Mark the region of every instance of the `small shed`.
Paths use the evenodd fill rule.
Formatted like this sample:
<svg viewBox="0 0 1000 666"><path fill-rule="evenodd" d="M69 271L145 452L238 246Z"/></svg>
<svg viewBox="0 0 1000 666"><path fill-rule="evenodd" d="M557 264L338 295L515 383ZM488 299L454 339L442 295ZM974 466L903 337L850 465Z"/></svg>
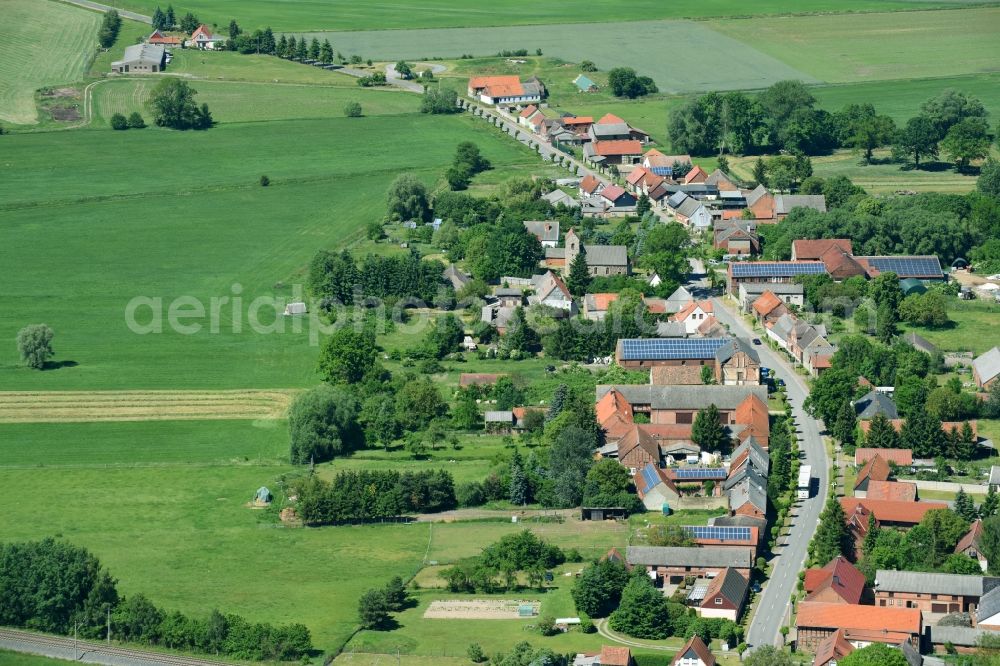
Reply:
<svg viewBox="0 0 1000 666"><path fill-rule="evenodd" d="M900 288L904 295L907 296L914 294L922 294L927 292L927 287L919 279L913 278L907 278L900 281Z"/></svg>
<svg viewBox="0 0 1000 666"><path fill-rule="evenodd" d="M598 86L588 77L582 74L580 74L573 82L576 87L582 92L593 92L598 90Z"/></svg>
<svg viewBox="0 0 1000 666"><path fill-rule="evenodd" d="M628 518L629 513L627 509L623 507L581 507L581 520L606 520L608 519L621 520Z"/></svg>
<svg viewBox="0 0 1000 666"><path fill-rule="evenodd" d="M293 302L287 304L283 314L286 316L301 315L307 312L306 304L303 302Z"/></svg>

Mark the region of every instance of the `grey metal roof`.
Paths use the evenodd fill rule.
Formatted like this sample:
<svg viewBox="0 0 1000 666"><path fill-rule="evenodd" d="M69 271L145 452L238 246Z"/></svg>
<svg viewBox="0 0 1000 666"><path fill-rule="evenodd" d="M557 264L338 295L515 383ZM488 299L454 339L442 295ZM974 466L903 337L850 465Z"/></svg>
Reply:
<svg viewBox="0 0 1000 666"><path fill-rule="evenodd" d="M755 465L748 465L743 467L725 481L722 488L727 491L749 478L755 485L766 488L767 483L766 476L760 472Z"/></svg>
<svg viewBox="0 0 1000 666"><path fill-rule="evenodd" d="M703 209L703 205L698 201L690 197L686 197L684 201L676 209L677 212L686 217L690 217L698 213L699 209Z"/></svg>
<svg viewBox="0 0 1000 666"><path fill-rule="evenodd" d="M919 592L927 594L947 594L978 597L1000 585L1000 578L971 575L884 570L878 569L875 575L875 591L902 592Z"/></svg>
<svg viewBox="0 0 1000 666"><path fill-rule="evenodd" d="M732 338L715 352L715 357L718 362L724 363L730 359L738 352L742 351L753 361L759 364L760 360L756 351L748 341L738 338Z"/></svg>
<svg viewBox="0 0 1000 666"><path fill-rule="evenodd" d="M513 411L487 411L485 414L485 421L488 423L513 423Z"/></svg>
<svg viewBox="0 0 1000 666"><path fill-rule="evenodd" d="M758 469L766 474L769 470L769 454L762 448L754 437L750 437L737 447L733 452L731 458L735 460L738 457L742 455L745 451L749 450L749 462Z"/></svg>
<svg viewBox="0 0 1000 666"><path fill-rule="evenodd" d="M523 223L527 231L537 237L542 241L553 241L558 242L559 236L559 220L532 220L530 221L524 221Z"/></svg>
<svg viewBox="0 0 1000 666"><path fill-rule="evenodd" d="M673 209L676 209L684 203L684 201L690 198L687 194L681 191L677 191L668 198L667 203L668 206Z"/></svg>
<svg viewBox="0 0 1000 666"><path fill-rule="evenodd" d="M746 194L746 201L749 207L755 203L762 197L768 194L767 189L762 185L758 185L755 189Z"/></svg>
<svg viewBox="0 0 1000 666"><path fill-rule="evenodd" d="M1000 585L988 591L981 597L977 611L977 621L992 617L1000 612Z"/></svg>
<svg viewBox="0 0 1000 666"><path fill-rule="evenodd" d="M956 646L965 647L972 647L977 646L981 636L988 635L994 635L997 633L988 629L980 629L969 627L951 626L929 625L927 629L931 643L940 645L946 643L951 643Z"/></svg>
<svg viewBox="0 0 1000 666"><path fill-rule="evenodd" d="M612 136L621 136L630 134L631 129L627 123L608 123L602 124L595 123L591 127L595 136L599 137Z"/></svg>
<svg viewBox="0 0 1000 666"><path fill-rule="evenodd" d="M585 245L587 265L592 266L598 265L605 266L624 266L628 264L627 253L627 247L622 245Z"/></svg>
<svg viewBox="0 0 1000 666"><path fill-rule="evenodd" d="M880 413L884 414L889 420L899 418L898 411L894 402L889 396L875 390L873 390L862 397L855 401L854 405L859 419L866 420L874 418L874 416Z"/></svg>
<svg viewBox="0 0 1000 666"><path fill-rule="evenodd" d="M626 560L633 565L656 566L678 566L750 568L752 564L752 549L742 547L668 547L628 546L626 556Z"/></svg>
<svg viewBox="0 0 1000 666"><path fill-rule="evenodd" d="M826 204L824 195L775 195L775 209L778 214L787 214L792 208L799 207L810 208L822 212L826 212Z"/></svg>
<svg viewBox="0 0 1000 666"><path fill-rule="evenodd" d="M119 61L112 63L112 65L126 63L139 62L158 65L163 61L165 50L163 46L147 44L143 43L130 45L125 48L123 58Z"/></svg>
<svg viewBox="0 0 1000 666"><path fill-rule="evenodd" d="M752 504L756 508L762 513L766 513L767 504L766 485L766 481L760 486L754 476L751 475L744 478L742 482L729 489L729 500L730 508L734 510L748 503Z"/></svg>
<svg viewBox="0 0 1000 666"><path fill-rule="evenodd" d="M676 322L670 321L664 322L662 321L657 323L656 332L656 336L664 338L683 338L687 337L687 330L684 322Z"/></svg>
<svg viewBox="0 0 1000 666"><path fill-rule="evenodd" d="M740 284L740 290L745 290L748 295L761 294L765 291L770 291L777 295L804 295L804 285L800 283L776 283L754 282L744 282Z"/></svg>
<svg viewBox="0 0 1000 666"><path fill-rule="evenodd" d="M730 516L720 516L710 520L710 524L717 526L757 527L762 530L766 525L768 521L764 518L760 518L737 514Z"/></svg>
<svg viewBox="0 0 1000 666"><path fill-rule="evenodd" d="M767 399L767 388L762 386L691 385L661 386L648 385L597 385L596 396L598 400L614 388L632 405L647 404L653 409L671 409L700 410L714 403L718 409L733 410L749 396L754 395L766 403Z"/></svg>
<svg viewBox="0 0 1000 666"><path fill-rule="evenodd" d="M445 268L443 274L445 279L446 279L452 283L454 289L458 290L460 289L471 281L471 277L459 269L453 264L452 264Z"/></svg>
<svg viewBox="0 0 1000 666"><path fill-rule="evenodd" d="M976 371L982 383L987 382L1000 374L1000 347L995 346L975 359L973 361L973 367Z"/></svg>
<svg viewBox="0 0 1000 666"><path fill-rule="evenodd" d="M565 248L545 247L545 259L565 259Z"/></svg>
<svg viewBox="0 0 1000 666"><path fill-rule="evenodd" d="M739 181L720 169L716 168L706 179L707 184L717 185L722 180L728 181L730 183L735 184Z"/></svg>
<svg viewBox="0 0 1000 666"><path fill-rule="evenodd" d="M991 466L989 481L989 485L1000 485L1000 466L993 465L995 466Z"/></svg>
<svg viewBox="0 0 1000 666"><path fill-rule="evenodd" d="M562 204L568 207L575 208L580 206L579 202L572 196L561 190L555 190L541 197L541 198L547 201L554 206L560 204Z"/></svg>
<svg viewBox="0 0 1000 666"><path fill-rule="evenodd" d="M719 593L728 600L739 607L746 596L747 590L749 583L746 578L734 569L730 568L720 575L722 579Z"/></svg>

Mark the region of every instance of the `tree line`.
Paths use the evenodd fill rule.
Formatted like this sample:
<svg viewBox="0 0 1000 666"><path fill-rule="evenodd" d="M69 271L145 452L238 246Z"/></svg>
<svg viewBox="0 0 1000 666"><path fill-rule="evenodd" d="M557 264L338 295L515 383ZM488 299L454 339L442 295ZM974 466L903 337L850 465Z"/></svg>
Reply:
<svg viewBox="0 0 1000 666"><path fill-rule="evenodd" d="M417 472L398 472L390 470L341 471L329 482L310 476L300 482L295 489L299 497L297 508L304 523L315 525L398 518L412 513L433 513L452 509L457 506L454 481L450 473L444 470L432 470Z"/></svg>
<svg viewBox="0 0 1000 666"><path fill-rule="evenodd" d="M466 592L493 593L502 589L511 590L518 586L517 576L521 571L526 574L532 587L541 587L544 582L545 571L565 562L569 557L558 547L547 543L529 530L507 535L484 549L480 555L463 561L440 572L441 578L445 580L450 592ZM572 553L574 560L579 561L578 554Z"/></svg>
<svg viewBox="0 0 1000 666"><path fill-rule="evenodd" d="M122 23L122 19L116 10L112 9L106 12L103 16L101 24L98 30L98 42L102 48L110 48L116 40Z"/></svg>
<svg viewBox="0 0 1000 666"><path fill-rule="evenodd" d="M198 27L200 23L197 17L191 12L187 12L181 17L180 21L177 20L175 11L172 5L168 5L166 11L161 10L160 6L156 6L152 15L151 23L155 30L164 31L170 31L178 28L185 33L193 33Z"/></svg>
<svg viewBox="0 0 1000 666"><path fill-rule="evenodd" d="M327 250L319 250L310 263L307 286L314 297L329 304L357 305L362 306L367 298L379 298L394 302L398 300L414 299L427 303L442 303L451 300L454 294L452 287L443 277L444 265L440 262L423 259L415 250L401 256L367 255L359 264L348 250L337 253Z"/></svg>
<svg viewBox="0 0 1000 666"><path fill-rule="evenodd" d="M0 544L0 596L5 601L0 606L0 625L66 635L75 628L83 638L106 638L108 613L112 637L129 642L209 654L220 654L239 660L295 660L308 655L313 649L309 630L301 624L275 625L251 622L236 614L224 614L215 609L207 618L196 618L160 608L140 593L125 597L119 594L116 581L93 554L83 548L50 538L40 541Z"/></svg>

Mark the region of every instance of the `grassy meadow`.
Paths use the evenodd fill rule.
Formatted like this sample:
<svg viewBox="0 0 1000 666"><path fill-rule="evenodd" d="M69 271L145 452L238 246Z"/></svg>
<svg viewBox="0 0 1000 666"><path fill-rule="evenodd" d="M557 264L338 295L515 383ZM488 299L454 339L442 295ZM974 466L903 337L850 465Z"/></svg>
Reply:
<svg viewBox="0 0 1000 666"><path fill-rule="evenodd" d="M733 0L708 0L695 4L664 3L653 0L636 0L626 12L615 0L566 0L557 4L533 3L526 0L500 0L486 4L473 0L433 0L429 2L379 2L359 4L343 0L320 2L303 0L275 3L264 0L190 0L183 7L196 13L202 21L224 25L234 17L243 25L258 27L271 26L276 30L296 31L309 30L370 30L374 25L383 29L550 24L563 24L569 18L581 22L617 22L640 16L648 19L744 16L748 13L747 5ZM772 14L889 11L923 8L964 6L978 0L812 0L807 4L783 0L763 0L754 3L753 14ZM156 0L109 0L107 4L152 14Z"/></svg>
<svg viewBox="0 0 1000 666"><path fill-rule="evenodd" d="M55 86L75 83L83 76L97 48L96 34L100 21L98 14L55 2L39 2L32 0L5 0L3 7L3 19L0 23L0 91L0 122L24 125L36 123L38 119L34 98L35 90L44 86Z"/></svg>
<svg viewBox="0 0 1000 666"><path fill-rule="evenodd" d="M908 12L903 18L900 14L841 15L723 20L710 22L712 27L818 79L831 83L949 76L997 71L1000 60L1000 43L996 38L1000 25L1000 8L990 7L947 11Z"/></svg>

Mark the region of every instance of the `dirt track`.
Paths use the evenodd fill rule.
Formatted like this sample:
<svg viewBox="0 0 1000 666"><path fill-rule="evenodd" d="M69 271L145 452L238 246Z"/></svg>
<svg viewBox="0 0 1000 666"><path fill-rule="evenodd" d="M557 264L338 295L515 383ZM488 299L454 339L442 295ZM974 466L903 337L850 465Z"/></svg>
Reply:
<svg viewBox="0 0 1000 666"><path fill-rule="evenodd" d="M221 419L276 419L284 416L295 391L287 389L270 390L190 391L0 392L0 423L62 422Z"/></svg>

